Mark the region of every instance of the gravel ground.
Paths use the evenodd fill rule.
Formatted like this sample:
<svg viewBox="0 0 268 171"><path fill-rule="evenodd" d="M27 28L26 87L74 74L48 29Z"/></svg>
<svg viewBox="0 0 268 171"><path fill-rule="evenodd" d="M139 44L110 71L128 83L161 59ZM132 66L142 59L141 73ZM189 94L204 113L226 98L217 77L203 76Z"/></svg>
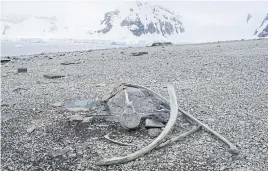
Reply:
<svg viewBox="0 0 268 171"><path fill-rule="evenodd" d="M25 170L29 171L58 170L188 170L268 170L268 123L268 40L262 40L240 41L190 45L176 45L161 47L126 48L62 53L51 53L17 57L5 64L1 64L1 77L2 81L1 96L1 170ZM119 140L123 140L133 143L145 145L153 140L144 129L129 132L125 131L116 123L106 121L99 119L87 124L69 123L65 117L74 114L59 107L52 107L53 103L77 99L86 99L100 97L110 90L112 85L124 82L143 85L154 90L167 97L167 93L164 87L167 83L171 83L175 86L179 106L193 115L227 138L239 148L241 154L237 155L230 154L226 145L208 133L202 130L168 147L158 150L154 150L148 154L134 161L125 164L113 166L96 166L95 162L100 158L124 155L135 151L137 147L127 147L114 144L104 139L104 135L111 131L115 131L113 136ZM180 116L173 133L184 133L193 127ZM43 74L58 74L65 75L65 78L51 79L44 78ZM51 157L51 153L57 149L67 152L57 157ZM17 68L28 67L28 73L17 73ZM141 56L132 56L131 52L142 52L144 51L149 53ZM33 132L28 134L27 129L33 125L37 126ZM65 61L76 63L69 65L60 65Z"/></svg>

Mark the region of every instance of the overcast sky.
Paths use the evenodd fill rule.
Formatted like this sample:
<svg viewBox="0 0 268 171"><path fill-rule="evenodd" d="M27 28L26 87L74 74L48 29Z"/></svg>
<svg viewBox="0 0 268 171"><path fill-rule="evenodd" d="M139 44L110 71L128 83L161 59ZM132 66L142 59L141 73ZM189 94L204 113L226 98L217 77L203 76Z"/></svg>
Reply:
<svg viewBox="0 0 268 171"><path fill-rule="evenodd" d="M215 25L220 26L227 26L240 25L240 22L245 22L246 18L249 13L253 14L253 17L258 17L263 18L266 13L268 13L268 1L264 2L246 1L235 1L237 2L229 1L208 1L204 2L200 1L150 1L150 3L156 3L171 9L182 16L182 21L187 22L190 24L192 23L205 26ZM81 21L89 16L96 15L96 13L101 13L102 15L109 10L112 10L118 6L123 3L129 3L129 1L85 1L78 0L74 1L12 1L2 1L1 11L2 17L11 16L55 16L59 18L70 18L74 20L81 19Z"/></svg>
<svg viewBox="0 0 268 171"><path fill-rule="evenodd" d="M72 2L64 1L6 1L2 1L1 13L5 16L6 15L59 15L64 14L70 9L74 10L73 12L79 12L80 8L83 8L90 5L91 6L97 5L98 9L95 10L114 8L119 4L125 1L96 1L82 2L77 0ZM238 2L226 1L221 2L219 1L205 1L207 2L197 1L193 2L193 1L149 1L154 2L170 8L176 12L181 13L205 13L209 14L222 13L232 13L232 14L244 12L253 12L264 11L268 12L268 1L264 2L236 1Z"/></svg>
<svg viewBox="0 0 268 171"><path fill-rule="evenodd" d="M236 33L246 31L245 27L247 16L250 12L253 16L251 21L252 29L249 34L253 34L255 29L258 27L268 12L268 1L264 2L246 1L204 1L206 2L198 1L151 1L148 3L158 4L172 10L177 14L181 15L183 24L188 33L193 37L202 36L206 37L213 36L210 31L215 31L215 30L223 32L229 29L231 33L238 34ZM56 16L59 20L67 18L65 22L68 22L73 25L84 22L90 24L92 25L94 19L99 22L102 19L97 18L96 14L100 14L103 17L104 12L115 9L116 7L127 3L129 7L129 1L84 1L78 0L76 1L17 1L13 2L7 1L2 1L1 11L2 17L11 16ZM201 31L209 33L206 35L201 35ZM222 37L226 37L223 33Z"/></svg>

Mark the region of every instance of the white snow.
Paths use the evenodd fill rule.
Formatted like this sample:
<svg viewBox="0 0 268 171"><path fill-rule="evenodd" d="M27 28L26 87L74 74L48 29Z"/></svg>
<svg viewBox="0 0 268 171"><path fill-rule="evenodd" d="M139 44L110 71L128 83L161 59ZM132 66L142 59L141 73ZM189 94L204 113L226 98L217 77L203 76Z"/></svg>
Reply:
<svg viewBox="0 0 268 171"><path fill-rule="evenodd" d="M22 39L31 42L36 42L47 41L55 39L62 39L71 41L75 40L90 40L95 41L102 40L106 41L108 40L112 41L125 42L128 44L141 43L149 43L155 41L169 41L177 43L190 43L245 39L255 38L254 33L256 29L259 33L268 24L268 20L263 26L260 26L267 12L255 12L240 13L235 15L232 13L228 13L228 9L225 13L205 14L200 14L195 12L181 13L176 16L182 22L186 32L173 35L166 35L166 37L160 34L148 34L138 37L133 35L131 31L137 29L136 25L130 28L120 26L121 21L128 15L131 19L135 19L137 13L145 26L152 21L153 23L157 22L157 18L165 20L164 15L168 18L175 16L175 15L163 11L160 6L154 6L158 3L144 2L140 3L127 1L129 2L121 2L116 4L112 2L103 3L99 2L84 2L68 3L61 11L61 15L56 16L55 21L39 18L40 17L45 15L40 13L38 17L33 15L19 22L8 22L7 20L1 21L1 34L5 29L5 34L2 34L1 41L7 40L12 41L20 40ZM113 11L116 9L120 10L119 16L114 19L112 30L106 34L98 33L96 31L101 29L105 26L101 25L105 12ZM251 19L247 22L247 17L249 13L252 15ZM158 12L152 13L152 7L154 7ZM129 11L132 7L133 12ZM1 19L6 17L4 15Z"/></svg>

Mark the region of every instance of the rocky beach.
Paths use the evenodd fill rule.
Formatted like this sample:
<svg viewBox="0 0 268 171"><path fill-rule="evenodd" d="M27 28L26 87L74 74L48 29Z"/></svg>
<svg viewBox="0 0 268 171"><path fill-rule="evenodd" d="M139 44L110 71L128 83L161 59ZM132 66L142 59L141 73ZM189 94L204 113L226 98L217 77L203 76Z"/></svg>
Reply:
<svg viewBox="0 0 268 171"><path fill-rule="evenodd" d="M22 170L28 171L85 170L118 170L127 171L142 170L146 171L155 170L234 170L245 171L250 170L263 171L268 170L268 104L268 39L260 39L198 44L157 46L149 47L130 47L109 49L37 54L25 56L1 57L1 170L9 171ZM113 139L145 146L154 140L143 127L133 131L128 131L124 129L116 122L100 119L87 120L81 123L68 120L71 116L79 114L84 116L88 115L88 111L79 112L66 110L61 104L69 101L91 99L100 99L119 83L131 83L145 86L168 98L166 86L170 82L175 88L179 107L191 114L231 141L239 150L239 154L235 155L229 153L228 148L225 144L203 129L169 146L151 152L133 161L119 165L103 166L97 166L95 162L100 159L129 154L137 150L137 146L122 146L108 141L103 137L110 132L113 132ZM193 125L187 122L180 114L171 134L181 134L192 129Z"/></svg>

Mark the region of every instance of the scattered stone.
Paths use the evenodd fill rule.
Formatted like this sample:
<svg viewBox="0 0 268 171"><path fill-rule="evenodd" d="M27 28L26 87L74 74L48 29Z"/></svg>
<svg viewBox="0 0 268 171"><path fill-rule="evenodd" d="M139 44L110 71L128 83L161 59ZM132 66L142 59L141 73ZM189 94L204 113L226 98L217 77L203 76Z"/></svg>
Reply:
<svg viewBox="0 0 268 171"><path fill-rule="evenodd" d="M35 125L31 125L29 128L28 127L26 131L29 133L32 133L36 128L36 126Z"/></svg>
<svg viewBox="0 0 268 171"><path fill-rule="evenodd" d="M83 121L84 117L78 114L77 114L70 116L69 121Z"/></svg>
<svg viewBox="0 0 268 171"><path fill-rule="evenodd" d="M65 77L64 75L52 74L46 74L42 76L45 76L43 77L49 79L53 79Z"/></svg>
<svg viewBox="0 0 268 171"><path fill-rule="evenodd" d="M76 157L76 153L72 152L71 152L67 154L68 156L68 157L72 158Z"/></svg>
<svg viewBox="0 0 268 171"><path fill-rule="evenodd" d="M63 54L58 55L60 56L65 56L64 52Z"/></svg>
<svg viewBox="0 0 268 171"><path fill-rule="evenodd" d="M68 62L66 61L59 64L64 65L68 65L77 64L74 62Z"/></svg>
<svg viewBox="0 0 268 171"><path fill-rule="evenodd" d="M27 73L27 68L18 68L17 71L17 73Z"/></svg>
<svg viewBox="0 0 268 171"><path fill-rule="evenodd" d="M154 138L158 136L162 131L161 129L157 128L150 128L149 130L148 128L148 133L150 137Z"/></svg>
<svg viewBox="0 0 268 171"><path fill-rule="evenodd" d="M151 45L152 47L155 46L159 46L172 45L172 43L170 42L156 42Z"/></svg>
<svg viewBox="0 0 268 171"><path fill-rule="evenodd" d="M71 148L69 147L67 147L63 149L58 149L50 151L48 154L49 157L54 158L55 158L64 154L71 150Z"/></svg>
<svg viewBox="0 0 268 171"><path fill-rule="evenodd" d="M14 92L18 93L22 91L27 91L29 89L25 88L23 88L19 87L12 90L12 92Z"/></svg>
<svg viewBox="0 0 268 171"><path fill-rule="evenodd" d="M105 87L107 85L102 83L101 84L97 84L96 87Z"/></svg>
<svg viewBox="0 0 268 171"><path fill-rule="evenodd" d="M82 111L96 110L99 107L100 103L99 101L96 101L89 99L85 100L81 100L71 101L67 103L66 104L65 106L67 110L75 112Z"/></svg>
<svg viewBox="0 0 268 171"><path fill-rule="evenodd" d="M163 124L163 123L153 119L149 119L149 118L145 120L145 127L148 128L161 128L166 126Z"/></svg>
<svg viewBox="0 0 268 171"><path fill-rule="evenodd" d="M64 105L64 103L62 102L55 102L57 103L53 103L52 106L55 107L60 107Z"/></svg>
<svg viewBox="0 0 268 171"><path fill-rule="evenodd" d="M88 123L92 122L93 118L94 117L85 117L82 121L82 123Z"/></svg>
<svg viewBox="0 0 268 171"><path fill-rule="evenodd" d="M6 103L2 104L1 103L1 107L9 107L9 104L4 104Z"/></svg>
<svg viewBox="0 0 268 171"><path fill-rule="evenodd" d="M135 52L131 53L133 56L139 56L148 54L148 52Z"/></svg>
<svg viewBox="0 0 268 171"><path fill-rule="evenodd" d="M124 54L123 50L122 52L119 53Z"/></svg>
<svg viewBox="0 0 268 171"><path fill-rule="evenodd" d="M220 171L223 171L227 168L225 166L221 166L220 169Z"/></svg>
<svg viewBox="0 0 268 171"><path fill-rule="evenodd" d="M8 59L1 59L1 63L5 64L6 63L10 62L12 60Z"/></svg>
<svg viewBox="0 0 268 171"><path fill-rule="evenodd" d="M210 122L215 122L215 119L211 118L207 118L209 119L205 119Z"/></svg>
<svg viewBox="0 0 268 171"><path fill-rule="evenodd" d="M9 166L7 167L8 171L13 171L15 169L11 166Z"/></svg>

